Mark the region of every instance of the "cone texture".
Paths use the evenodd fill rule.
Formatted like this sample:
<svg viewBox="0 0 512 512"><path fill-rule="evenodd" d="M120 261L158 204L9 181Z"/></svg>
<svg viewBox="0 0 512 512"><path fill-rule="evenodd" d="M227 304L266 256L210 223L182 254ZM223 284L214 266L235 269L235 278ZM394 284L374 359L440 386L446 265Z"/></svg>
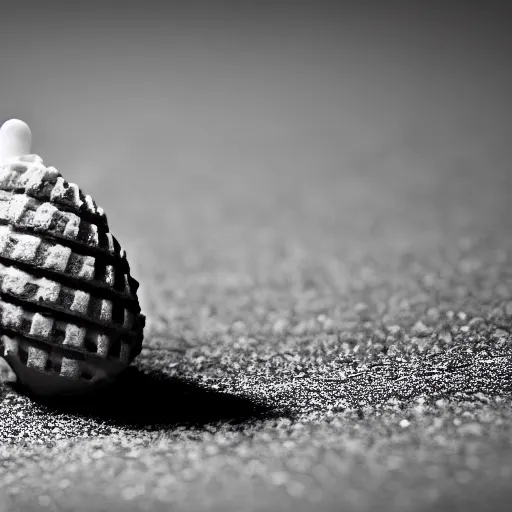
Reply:
<svg viewBox="0 0 512 512"><path fill-rule="evenodd" d="M131 276L125 252L109 231L107 219L103 210L74 184L66 182L55 168L45 166L38 155L26 155L0 167L0 348L22 380L30 380L33 371L51 376L93 383L112 377L124 368L140 353L145 319L141 313L137 297L138 284Z"/></svg>

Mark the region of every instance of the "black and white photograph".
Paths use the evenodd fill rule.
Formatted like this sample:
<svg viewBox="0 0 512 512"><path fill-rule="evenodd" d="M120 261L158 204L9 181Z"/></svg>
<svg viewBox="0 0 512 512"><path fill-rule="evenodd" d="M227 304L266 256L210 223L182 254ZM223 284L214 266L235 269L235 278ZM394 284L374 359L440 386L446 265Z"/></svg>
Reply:
<svg viewBox="0 0 512 512"><path fill-rule="evenodd" d="M507 1L406 0L209 0L44 2L7 0L0 11L0 512L506 512L512 509L512 10Z"/></svg>

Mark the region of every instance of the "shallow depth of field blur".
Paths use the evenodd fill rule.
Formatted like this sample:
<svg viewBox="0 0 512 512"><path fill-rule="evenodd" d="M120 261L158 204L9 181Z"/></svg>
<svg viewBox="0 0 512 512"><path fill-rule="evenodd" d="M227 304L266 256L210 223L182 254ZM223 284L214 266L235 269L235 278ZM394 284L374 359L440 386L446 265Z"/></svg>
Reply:
<svg viewBox="0 0 512 512"><path fill-rule="evenodd" d="M112 231L126 249L134 278L140 281L142 308L148 319L143 352L113 395L74 404L78 411L42 406L5 386L0 389L0 510L244 511L283 510L311 511L510 510L512 451L511 391L512 346L511 129L510 17L505 2L395 1L169 1L163 8L154 3L75 2L31 5L27 0L5 9L0 16L0 119L21 118L32 127L35 151L106 209Z"/></svg>
<svg viewBox="0 0 512 512"><path fill-rule="evenodd" d="M265 265L263 248L271 239L277 243L295 232L299 251L309 243L315 248L315 226L336 226L331 236L354 247L371 243L404 246L415 232L440 230L446 235L455 221L458 237L468 218L491 230L494 222L503 217L503 200L493 209L489 196L503 197L510 189L510 89L507 14L492 4L461 8L446 2L425 3L379 2L192 2L101 7L99 3L30 6L23 2L9 9L0 21L0 118L20 117L33 128L34 151L93 196L107 212L113 232L119 238L138 269L161 268L168 279L200 260L203 271L211 251L215 257L214 271L242 274L255 262ZM165 245L165 258L157 247Z"/></svg>

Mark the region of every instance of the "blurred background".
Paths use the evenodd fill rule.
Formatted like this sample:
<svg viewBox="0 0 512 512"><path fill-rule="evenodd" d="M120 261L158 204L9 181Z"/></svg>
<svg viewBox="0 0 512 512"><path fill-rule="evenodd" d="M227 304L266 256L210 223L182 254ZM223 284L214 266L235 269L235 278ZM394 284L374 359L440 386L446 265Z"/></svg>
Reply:
<svg viewBox="0 0 512 512"><path fill-rule="evenodd" d="M144 372L160 371L162 380L134 379L140 391L120 400L144 424L145 404L160 394L154 417L170 423L155 436L147 430L109 429L106 422L44 412L14 395L2 402L3 433L13 445L0 453L18 509L32 498L51 509L128 510L509 510L511 486L510 353L512 325L511 148L511 12L506 1L284 1L50 2L14 1L0 13L0 119L21 118L32 127L35 151L105 208L112 231L127 251L134 277L141 282L142 309L149 319L138 367ZM282 418L191 429L176 426L176 418L212 413L235 419L234 395L288 413ZM181 396L175 378L199 392Z"/></svg>
<svg viewBox="0 0 512 512"><path fill-rule="evenodd" d="M215 269L247 267L253 259L264 259L261 244L293 238L296 247L330 251L325 244L334 239L369 253L368 243L408 246L411 235L421 245L420 232L431 230L444 243L455 225L456 235L463 235L464 226L477 224L489 229L508 212L506 197L510 191L510 18L506 2L339 2L224 1L153 2L11 3L0 18L0 114L2 121L15 116L28 122L33 131L35 151L98 201L108 213L111 227L135 262L181 266L208 265L206 254L213 253ZM320 245L314 233L325 234Z"/></svg>

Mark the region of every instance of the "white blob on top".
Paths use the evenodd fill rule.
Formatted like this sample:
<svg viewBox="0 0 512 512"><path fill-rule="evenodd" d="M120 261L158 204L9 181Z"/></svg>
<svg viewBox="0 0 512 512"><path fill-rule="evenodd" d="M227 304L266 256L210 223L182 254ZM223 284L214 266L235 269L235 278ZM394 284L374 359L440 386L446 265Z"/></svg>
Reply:
<svg viewBox="0 0 512 512"><path fill-rule="evenodd" d="M30 154L31 152L32 135L29 126L23 121L16 119L12 119L5 122L0 128L0 164L4 163L11 159L24 155Z"/></svg>

